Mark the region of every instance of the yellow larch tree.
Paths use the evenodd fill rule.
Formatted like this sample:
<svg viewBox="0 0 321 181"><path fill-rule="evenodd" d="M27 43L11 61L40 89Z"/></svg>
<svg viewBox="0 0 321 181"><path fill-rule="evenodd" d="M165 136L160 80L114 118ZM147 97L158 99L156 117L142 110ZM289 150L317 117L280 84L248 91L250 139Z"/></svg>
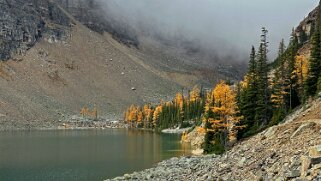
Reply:
<svg viewBox="0 0 321 181"><path fill-rule="evenodd" d="M295 57L295 68L293 73L297 76L299 86L299 90L301 95L303 94L304 84L305 81L307 77L308 73L308 62L309 62L306 56L300 55L299 55Z"/></svg>
<svg viewBox="0 0 321 181"><path fill-rule="evenodd" d="M152 121L153 117L153 112L154 112L150 104L146 104L148 105L144 105L143 109L144 119L144 126L145 128L150 127L153 120Z"/></svg>
<svg viewBox="0 0 321 181"><path fill-rule="evenodd" d="M238 110L237 104L236 101L236 94L234 90L233 91L229 85L228 85L223 81L221 81L215 88L213 91L215 103L213 107L212 108L213 113L218 115L218 119L212 118L211 117L209 121L212 123L213 130L224 130L222 131L226 134L225 136L230 140L228 141L232 141L236 139L237 130L241 128L241 127L236 125L241 121L241 117L237 116Z"/></svg>
<svg viewBox="0 0 321 181"><path fill-rule="evenodd" d="M137 123L136 127L138 127L142 126L143 122L143 111L139 108L141 107L136 107L137 121Z"/></svg>
<svg viewBox="0 0 321 181"><path fill-rule="evenodd" d="M190 102L195 102L200 100L201 99L200 90L196 85L192 90L191 92L190 90Z"/></svg>
<svg viewBox="0 0 321 181"><path fill-rule="evenodd" d="M182 93L177 93L174 101L175 105L179 108L178 120L183 120L184 116L184 97Z"/></svg>
<svg viewBox="0 0 321 181"><path fill-rule="evenodd" d="M207 91L206 93L205 108L205 113L206 113L210 110L214 103L214 96L213 91Z"/></svg>
<svg viewBox="0 0 321 181"><path fill-rule="evenodd" d="M175 104L179 107L182 112L183 109L184 97L182 93L177 93L175 99Z"/></svg>
<svg viewBox="0 0 321 181"><path fill-rule="evenodd" d="M155 109L155 110L153 114L153 124L155 128L158 123L158 119L160 114L161 114L162 110L162 105L158 105Z"/></svg>
<svg viewBox="0 0 321 181"><path fill-rule="evenodd" d="M244 80L240 82L241 87L242 89L246 89L249 85L249 81L250 77L247 75L245 75L243 79Z"/></svg>
<svg viewBox="0 0 321 181"><path fill-rule="evenodd" d="M137 112L136 107L135 105L131 105L128 112L127 122L129 123L131 127L133 127L137 120Z"/></svg>

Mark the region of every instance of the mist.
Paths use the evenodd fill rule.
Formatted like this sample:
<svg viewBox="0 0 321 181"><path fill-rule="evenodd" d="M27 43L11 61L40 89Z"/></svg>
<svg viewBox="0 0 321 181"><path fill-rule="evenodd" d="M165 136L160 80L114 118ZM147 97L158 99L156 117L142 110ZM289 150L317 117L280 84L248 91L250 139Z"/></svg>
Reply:
<svg viewBox="0 0 321 181"><path fill-rule="evenodd" d="M241 60L247 59L251 45L258 47L259 43L261 27L266 27L269 31L270 52L269 57L272 61L276 56L278 45L282 38L288 41L293 27L297 26L304 17L317 6L318 1L296 0L244 0L240 1L230 0L100 0L101 5L104 9L107 18L111 18L123 25L123 28L129 28L139 37L157 37L163 39L178 41L182 40L196 44L205 49L215 51L220 57L227 57L232 54L237 56Z"/></svg>

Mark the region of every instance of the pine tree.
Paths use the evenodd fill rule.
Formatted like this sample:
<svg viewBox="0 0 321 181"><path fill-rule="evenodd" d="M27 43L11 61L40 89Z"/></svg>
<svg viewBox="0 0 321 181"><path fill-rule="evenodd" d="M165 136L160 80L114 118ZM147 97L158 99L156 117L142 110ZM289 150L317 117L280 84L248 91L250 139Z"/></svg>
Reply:
<svg viewBox="0 0 321 181"><path fill-rule="evenodd" d="M300 104L300 100L298 96L298 90L297 83L298 79L295 73L294 74L295 66L295 58L297 54L299 48L299 44L298 39L296 35L293 30L288 50L287 51L286 63L285 70L286 68L285 79L285 86L284 84L286 94L285 95L286 110L288 111L291 110Z"/></svg>
<svg viewBox="0 0 321 181"><path fill-rule="evenodd" d="M285 90L284 92L285 78L285 48L284 41L282 38L282 40L279 47L278 58L277 57L278 63L277 61L278 65L274 73L274 77L272 83L272 93L271 100L275 108L279 108L284 107L284 96Z"/></svg>
<svg viewBox="0 0 321 181"><path fill-rule="evenodd" d="M254 46L252 46L251 51L249 65L249 69L244 81L241 84L239 95L239 103L240 111L243 116L242 124L246 126L246 128L242 129L239 133L239 138L244 137L248 135L251 135L256 130L255 125L255 116L256 112L255 110L256 106L257 94L257 71L256 52Z"/></svg>
<svg viewBox="0 0 321 181"><path fill-rule="evenodd" d="M267 59L268 48L267 35L268 31L263 27L262 29L261 42L258 53L257 60L257 96L255 120L257 121L256 124L261 127L266 127L271 117L271 111L270 92L269 88L268 69L268 64L267 66L268 58Z"/></svg>
<svg viewBox="0 0 321 181"><path fill-rule="evenodd" d="M274 108L272 120L271 119L270 125L274 125L280 122L284 117L286 113L285 98L285 93L286 95L285 88L285 62L286 58L285 53L285 46L283 38L280 44L277 61L277 67L274 73L274 77L272 83L272 91L271 100Z"/></svg>

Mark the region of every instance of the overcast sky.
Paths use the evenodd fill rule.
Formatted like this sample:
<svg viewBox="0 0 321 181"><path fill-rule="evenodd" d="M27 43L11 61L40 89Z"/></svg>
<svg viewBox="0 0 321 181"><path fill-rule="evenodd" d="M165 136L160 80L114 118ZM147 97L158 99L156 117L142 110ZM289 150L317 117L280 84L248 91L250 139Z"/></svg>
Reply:
<svg viewBox="0 0 321 181"><path fill-rule="evenodd" d="M112 13L116 18L129 24L134 27L137 31L144 32L151 32L169 37L184 37L190 40L194 40L200 44L214 48L223 55L228 54L232 51L237 52L244 55L249 53L251 45L258 47L262 25L269 30L269 39L271 52L270 59L273 59L279 43L282 38L289 39L292 28L298 25L301 20L318 5L318 0L103 0L106 5L106 10L110 14Z"/></svg>

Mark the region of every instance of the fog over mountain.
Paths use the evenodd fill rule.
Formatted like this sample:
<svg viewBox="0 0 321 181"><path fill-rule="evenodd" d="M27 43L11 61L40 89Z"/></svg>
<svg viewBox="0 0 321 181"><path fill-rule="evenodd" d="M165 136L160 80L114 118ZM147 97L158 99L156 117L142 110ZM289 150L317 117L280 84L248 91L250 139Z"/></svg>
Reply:
<svg viewBox="0 0 321 181"><path fill-rule="evenodd" d="M312 9L317 6L318 2L311 0L272 0L268 1L262 0L243 0L241 1L229 0L136 0L100 0L101 6L104 7L107 18L112 18L124 26L122 28L131 29L139 36L157 37L157 39L171 40L179 44L186 42L192 42L197 45L208 50L214 51L221 57L226 57L232 54L240 60L246 60L248 56L251 45L258 46L261 27L264 26L269 30L270 54L270 59L274 58L276 54L278 45L282 38L289 39L290 35L289 29L294 25L301 21L308 13Z"/></svg>

